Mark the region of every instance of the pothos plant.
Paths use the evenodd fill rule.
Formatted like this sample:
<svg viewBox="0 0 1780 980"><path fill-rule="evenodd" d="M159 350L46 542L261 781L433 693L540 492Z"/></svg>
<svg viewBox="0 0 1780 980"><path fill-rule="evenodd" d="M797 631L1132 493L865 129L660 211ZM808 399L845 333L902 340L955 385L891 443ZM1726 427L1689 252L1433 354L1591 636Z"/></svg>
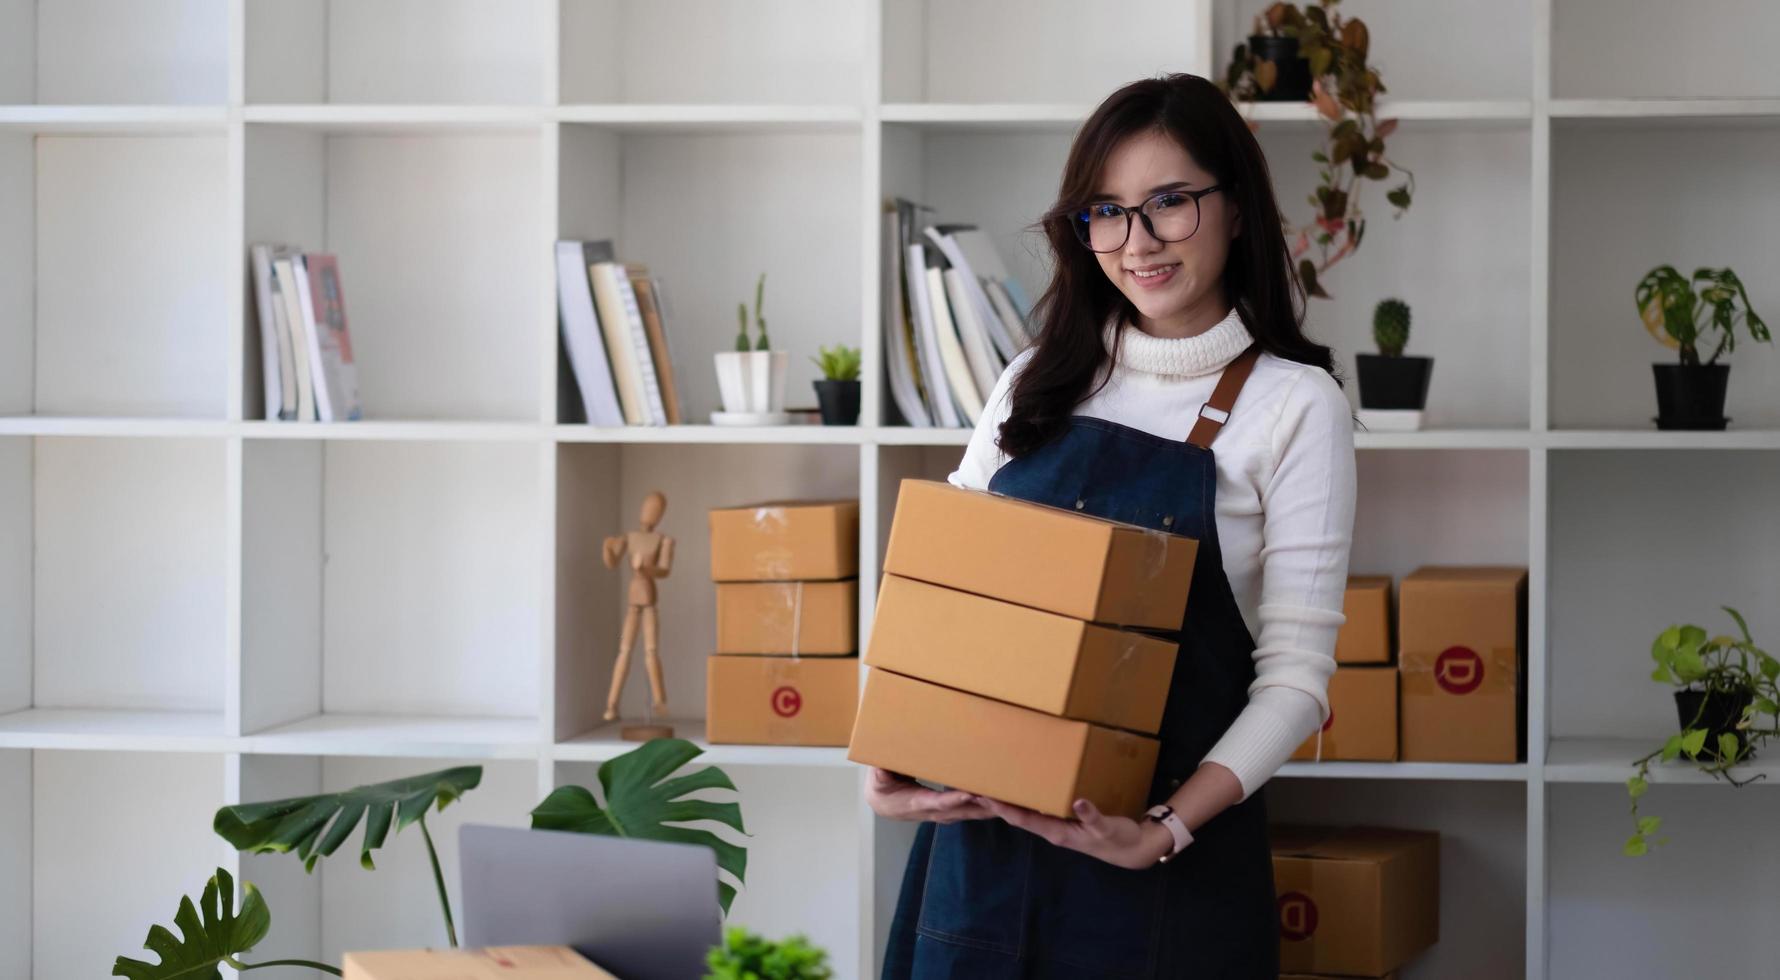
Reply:
<svg viewBox="0 0 1780 980"><path fill-rule="evenodd" d="M678 826L687 822L716 821L747 837L738 803L685 797L704 790L736 790L724 771L712 766L676 776L676 772L703 752L683 739L656 739L604 762L597 773L602 797L579 785L559 787L531 812L532 827L704 845L716 852L718 867L739 885L745 881L747 849L706 829ZM430 860L448 943L457 946L455 925L439 861L425 820L430 812L441 811L481 783L481 766L467 766L330 793L223 807L216 812L212 829L243 853L292 853L312 872L321 859L333 855L363 822L358 864L374 871L373 852L382 847L390 834L418 824ZM342 970L329 964L299 959L244 962L239 958L265 938L271 927L271 912L260 892L246 880L237 910L233 877L219 868L205 887L198 906L184 896L174 920L181 939L159 923L150 928L144 947L158 956L158 964L119 956L111 974L131 980L221 980L220 965L243 971L273 966L296 966L338 976ZM717 892L722 911L727 915L737 887L719 878Z"/></svg>
<svg viewBox="0 0 1780 980"><path fill-rule="evenodd" d="M1653 682L1704 695L1679 731L1669 736L1662 747L1633 762L1637 772L1626 781L1634 831L1623 847L1627 856L1643 856L1653 844L1664 844L1668 838L1655 836L1663 824L1660 817L1641 814L1639 802L1649 788L1650 766L1658 760L1669 762L1686 756L1700 771L1739 787L1762 778L1765 773L1739 779L1732 771L1739 763L1747 761L1761 743L1780 733L1775 714L1780 713L1780 661L1755 645L1742 614L1729 606L1722 607L1736 623L1741 637L1725 635L1709 636L1703 628L1692 624L1670 626L1655 637L1650 652L1656 664L1650 675ZM1717 695L1744 704L1740 714L1733 722L1733 730L1718 732L1714 743L1708 741L1721 720L1707 714ZM1757 723L1764 715L1768 721L1765 728Z"/></svg>
<svg viewBox="0 0 1780 980"><path fill-rule="evenodd" d="M1303 5L1276 1L1257 17L1254 33L1295 37L1312 77L1311 101L1324 125L1324 140L1311 156L1318 165L1319 184L1307 200L1313 212L1310 220L1299 225L1286 218L1285 229L1301 282L1308 295L1330 299L1322 281L1331 268L1358 249L1367 227L1360 201L1364 181L1387 181L1397 171L1404 179L1385 193L1397 219L1410 207L1416 187L1413 173L1386 155L1386 140L1396 131L1398 120L1376 118L1376 97L1387 91L1376 68L1368 63L1370 32L1362 19L1345 17L1337 10L1339 0L1322 0ZM1256 58L1245 43L1237 44L1219 87L1238 102L1254 100L1259 93L1271 88L1276 70L1273 63Z"/></svg>

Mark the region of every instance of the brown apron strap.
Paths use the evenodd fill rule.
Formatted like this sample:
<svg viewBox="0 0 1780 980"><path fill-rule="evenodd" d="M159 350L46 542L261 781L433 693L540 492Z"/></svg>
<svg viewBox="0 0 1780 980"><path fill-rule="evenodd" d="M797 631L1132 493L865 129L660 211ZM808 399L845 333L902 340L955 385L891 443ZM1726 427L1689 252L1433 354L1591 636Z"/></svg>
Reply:
<svg viewBox="0 0 1780 980"><path fill-rule="evenodd" d="M1186 441L1195 446L1208 449L1219 431L1228 420L1231 409L1261 352L1259 345L1253 343L1225 367L1209 400L1201 407L1199 416Z"/></svg>

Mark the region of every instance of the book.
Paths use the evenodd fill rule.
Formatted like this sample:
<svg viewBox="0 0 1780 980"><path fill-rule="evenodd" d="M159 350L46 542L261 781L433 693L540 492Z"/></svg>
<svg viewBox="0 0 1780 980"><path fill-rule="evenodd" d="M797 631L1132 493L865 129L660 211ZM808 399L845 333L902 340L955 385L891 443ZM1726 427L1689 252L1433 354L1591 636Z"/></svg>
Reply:
<svg viewBox="0 0 1780 980"><path fill-rule="evenodd" d="M642 382L642 396L647 415L647 425L666 425L666 414L645 325L635 291L623 265L613 262L610 272L616 287L623 314L623 322L629 327L629 349Z"/></svg>
<svg viewBox="0 0 1780 980"><path fill-rule="evenodd" d="M564 349L587 422L594 425L613 427L625 424L625 418L594 303L586 243L579 241L558 241L556 247L560 330Z"/></svg>
<svg viewBox="0 0 1780 980"><path fill-rule="evenodd" d="M965 425L975 425L983 410L983 404L979 395L955 327L952 320L943 282L942 269L936 264L927 264L925 274L936 339L947 381Z"/></svg>
<svg viewBox="0 0 1780 980"><path fill-rule="evenodd" d="M362 416L355 365L345 308L342 284L336 257L326 253L308 253L303 258L306 275L299 283L299 295L309 308L308 345L311 357L311 373L317 392L317 412L322 421L359 420Z"/></svg>
<svg viewBox="0 0 1780 980"><path fill-rule="evenodd" d="M993 389L1003 366L994 353L982 316L971 297L965 284L965 274L955 268L943 268L942 277L951 314L978 392L986 395Z"/></svg>
<svg viewBox="0 0 1780 980"><path fill-rule="evenodd" d="M659 281L649 275L645 265L631 263L625 265L643 320L649 349L653 361L665 415L665 424L676 425L682 422L681 408L677 392L670 348L667 342L663 314L658 300L660 293Z"/></svg>
<svg viewBox="0 0 1780 980"><path fill-rule="evenodd" d="M963 298L953 301L954 318L962 327L966 319L958 316L962 308L968 308L970 325L981 331L983 344L993 346L1001 361L1011 360L1018 352L986 294L980 274L961 247L961 239L967 233L976 233L973 225L929 225L923 234L936 245L949 267L958 271Z"/></svg>
<svg viewBox="0 0 1780 980"><path fill-rule="evenodd" d="M902 202L893 202L885 208L882 283L883 308L881 318L886 367L893 404L904 422L913 427L931 427L932 421L923 402L922 387L913 341L913 325L902 268Z"/></svg>
<svg viewBox="0 0 1780 980"><path fill-rule="evenodd" d="M999 254L986 234L975 226L962 226L949 235L982 284L988 299L1000 315L1005 332L1013 346L1012 352L1003 354L1008 360L1031 343L1030 334L1026 327L1023 306L1009 299L1005 312L997 301L997 294L1008 294L1010 290L1018 288L1018 283L1013 280Z"/></svg>
<svg viewBox="0 0 1780 980"><path fill-rule="evenodd" d="M285 319L291 339L293 354L293 373L297 386L296 421L311 421L316 419L316 407L310 359L307 355L308 347L306 321L298 293L299 283L303 279L301 254L287 249L280 249L275 255L272 264L276 288L285 309Z"/></svg>
<svg viewBox="0 0 1780 980"><path fill-rule="evenodd" d="M585 242L584 254L598 318L625 423L633 425L649 424L650 413L645 400L643 380L637 363L631 352L631 333L623 300L618 291L615 261L611 241Z"/></svg>
<svg viewBox="0 0 1780 980"><path fill-rule="evenodd" d="M907 246L908 259L905 265L905 276L915 314L923 376L927 383L926 391L929 398L929 408L938 426L956 428L962 424L953 398L948 388L948 380L940 350L932 298L929 293L924 245L916 243Z"/></svg>
<svg viewBox="0 0 1780 980"><path fill-rule="evenodd" d="M296 391L288 326L283 322L282 300L276 295L272 265L272 245L262 243L253 245L250 251L261 349L264 403L264 419L294 419L296 410Z"/></svg>

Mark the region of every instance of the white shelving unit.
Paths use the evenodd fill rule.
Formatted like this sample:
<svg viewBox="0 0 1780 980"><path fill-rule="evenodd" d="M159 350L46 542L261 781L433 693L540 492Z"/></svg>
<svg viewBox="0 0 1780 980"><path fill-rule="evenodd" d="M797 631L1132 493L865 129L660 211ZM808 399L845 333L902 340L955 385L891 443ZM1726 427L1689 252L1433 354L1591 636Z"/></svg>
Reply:
<svg viewBox="0 0 1780 980"><path fill-rule="evenodd" d="M434 826L455 880L455 825L466 819L519 824L543 794L628 748L598 718L622 601L595 543L629 523L649 489L666 491L680 570L664 584L663 651L680 734L703 741L704 660L714 625L703 510L776 496L859 496L863 566L878 568L899 479L949 472L968 434L888 425L879 357L880 201L903 193L985 228L1033 295L1046 281L1041 242L1025 230L1050 200L1075 125L1117 84L1160 69L1216 75L1262 0L160 0L13 0L0 5L0 976L101 976L217 864L257 881L275 912L262 957L443 941L417 841L393 839L374 874L338 859L306 877L293 859L233 855L207 829L213 808L478 761L485 782ZM1780 143L1780 83L1765 67L1780 15L1760 0L1714 0L1682 10L1657 0L1347 0L1342 9L1369 20L1400 128L1390 150L1418 175L1416 206L1398 223L1378 200L1364 251L1335 272L1309 326L1351 368L1378 297L1399 294L1416 310L1415 349L1439 359L1427 432L1362 434L1354 571L1401 575L1426 562L1516 562L1531 566L1528 759L1519 765L1289 763L1268 792L1276 817L1429 826L1443 831L1442 942L1404 977L1762 975L1777 848L1750 831L1772 816L1768 789L1729 790L1667 767L1646 802L1676 838L1642 863L1621 858L1627 766L1671 721L1671 704L1640 667L1651 635L1676 619L1710 622L1719 603L1741 607L1760 636L1778 631L1772 488L1780 484L1780 356L1751 344L1737 350L1727 433L1653 432L1648 362L1664 358L1634 318L1631 285L1651 264L1732 264L1772 318L1780 205L1769 178ZM859 427L602 429L559 422L552 241L607 236L665 278L683 397L694 420L717 405L706 355L728 345L734 304L765 270L774 345L797 352L844 340L865 348L865 408ZM772 934L808 932L849 976L874 976L913 827L874 820L842 750L719 745L704 757L736 778L750 831L750 873L733 918ZM360 424L300 425L263 421L245 247L268 238L341 254L368 417ZM1287 208L1309 191L1317 123L1306 106L1249 106ZM812 368L794 356L793 400L807 400Z"/></svg>

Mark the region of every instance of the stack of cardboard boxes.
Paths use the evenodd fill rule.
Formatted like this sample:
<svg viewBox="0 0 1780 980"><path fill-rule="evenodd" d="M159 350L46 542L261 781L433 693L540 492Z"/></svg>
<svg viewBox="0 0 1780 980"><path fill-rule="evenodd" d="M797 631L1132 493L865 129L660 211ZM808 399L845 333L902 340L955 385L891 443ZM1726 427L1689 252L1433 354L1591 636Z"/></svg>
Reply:
<svg viewBox="0 0 1780 980"><path fill-rule="evenodd" d="M709 513L711 574L716 586L716 648L707 669L707 741L714 743L846 746L858 703L857 613L858 502L848 501L775 502L713 510Z"/></svg>
<svg viewBox="0 0 1780 980"><path fill-rule="evenodd" d="M1156 739L1178 648L1141 630L1176 630L1182 622L1197 544L1191 539L939 482L907 480L900 487L866 661L870 669L848 755L851 760L981 794L1058 816L1069 816L1074 799L1086 797L1107 813L1140 816L1158 757Z"/></svg>
<svg viewBox="0 0 1780 980"><path fill-rule="evenodd" d="M1515 762L1525 758L1525 706L1526 568L1510 566L1424 566L1402 579L1394 612L1389 576L1354 576L1349 578L1343 607L1347 620L1338 633L1335 651L1336 669L1327 688L1331 712L1321 734L1321 760L1355 761ZM1291 756L1301 760L1317 759L1315 734Z"/></svg>

